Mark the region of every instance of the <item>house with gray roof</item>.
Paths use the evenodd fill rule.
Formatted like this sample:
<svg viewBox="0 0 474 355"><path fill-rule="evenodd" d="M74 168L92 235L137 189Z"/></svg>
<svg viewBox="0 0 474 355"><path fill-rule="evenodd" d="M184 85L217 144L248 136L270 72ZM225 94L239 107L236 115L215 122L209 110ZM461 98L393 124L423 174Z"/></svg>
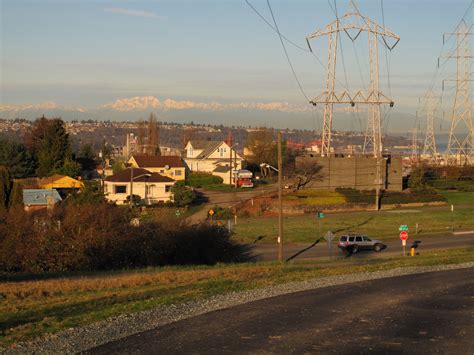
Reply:
<svg viewBox="0 0 474 355"><path fill-rule="evenodd" d="M244 160L236 151L232 146L232 148L224 141L213 141L189 140L185 147L185 153L184 160L189 171L194 172L205 172L222 177L226 184L232 183L230 180L230 167L234 170L241 170Z"/></svg>
<svg viewBox="0 0 474 355"><path fill-rule="evenodd" d="M43 209L47 208L49 209L59 202L63 200L56 189L23 189L23 201L24 207L26 211L31 211Z"/></svg>

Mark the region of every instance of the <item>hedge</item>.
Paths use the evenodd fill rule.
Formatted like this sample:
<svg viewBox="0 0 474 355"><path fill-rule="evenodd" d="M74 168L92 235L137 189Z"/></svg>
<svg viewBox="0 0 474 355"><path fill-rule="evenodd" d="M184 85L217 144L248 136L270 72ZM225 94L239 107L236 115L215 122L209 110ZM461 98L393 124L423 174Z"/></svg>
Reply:
<svg viewBox="0 0 474 355"><path fill-rule="evenodd" d="M208 173L190 173L186 180L186 185L197 188L205 187L211 185L220 184L224 181L223 180L222 178Z"/></svg>

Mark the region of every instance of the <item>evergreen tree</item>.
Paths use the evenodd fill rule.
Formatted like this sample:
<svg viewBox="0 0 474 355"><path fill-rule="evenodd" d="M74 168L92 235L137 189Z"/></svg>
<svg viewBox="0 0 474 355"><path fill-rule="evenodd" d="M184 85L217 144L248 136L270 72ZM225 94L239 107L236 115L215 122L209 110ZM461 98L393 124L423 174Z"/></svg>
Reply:
<svg viewBox="0 0 474 355"><path fill-rule="evenodd" d="M0 165L5 166L10 172L12 178L24 178L33 176L35 171L35 162L33 158L29 152L23 144L7 140L0 140Z"/></svg>
<svg viewBox="0 0 474 355"><path fill-rule="evenodd" d="M71 158L71 152L69 138L65 128L64 123L60 118L48 119L43 116L43 117L35 121L33 129L28 138L29 145L37 160L38 166L37 164L36 174L41 177L50 175L55 172L61 171L66 161Z"/></svg>
<svg viewBox="0 0 474 355"><path fill-rule="evenodd" d="M10 208L15 206L22 205L23 203L23 188L21 184L17 182L13 182L13 185L9 200L9 206Z"/></svg>
<svg viewBox="0 0 474 355"><path fill-rule="evenodd" d="M8 208L10 195L11 191L11 176L7 168L3 166L0 166L0 210L4 210Z"/></svg>
<svg viewBox="0 0 474 355"><path fill-rule="evenodd" d="M185 186L181 184L175 184L171 189L171 191L173 195L173 200L176 206L183 207L189 205L196 199L196 195L195 192L189 189Z"/></svg>
<svg viewBox="0 0 474 355"><path fill-rule="evenodd" d="M67 158L64 162L61 168L51 171L54 173L62 174L73 178L77 178L80 175L81 171L81 164L77 163L77 162Z"/></svg>

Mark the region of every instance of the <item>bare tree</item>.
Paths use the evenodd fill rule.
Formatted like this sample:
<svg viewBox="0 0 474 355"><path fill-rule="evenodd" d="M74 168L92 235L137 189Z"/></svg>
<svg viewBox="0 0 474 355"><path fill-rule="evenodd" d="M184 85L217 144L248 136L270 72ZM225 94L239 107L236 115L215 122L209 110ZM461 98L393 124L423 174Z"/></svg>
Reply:
<svg viewBox="0 0 474 355"><path fill-rule="evenodd" d="M277 164L276 157L276 143L274 137L274 130L266 128L261 128L254 131L249 132L247 140L245 146L248 150L250 154L247 158L252 163L258 164L262 163L266 163L274 166Z"/></svg>
<svg viewBox="0 0 474 355"><path fill-rule="evenodd" d="M146 131L145 122L141 119L138 123L138 130L137 134L138 142L137 152L141 153L145 153L146 141Z"/></svg>
<svg viewBox="0 0 474 355"><path fill-rule="evenodd" d="M295 190L299 190L305 188L310 182L320 180L322 175L320 174L322 167L315 162L307 161L303 160L296 165L293 172L294 180L294 186L293 184Z"/></svg>
<svg viewBox="0 0 474 355"><path fill-rule="evenodd" d="M160 155L159 145L160 141L160 137L159 122L157 122L156 116L154 113L150 113L149 119L148 122L148 149L147 153L153 155Z"/></svg>

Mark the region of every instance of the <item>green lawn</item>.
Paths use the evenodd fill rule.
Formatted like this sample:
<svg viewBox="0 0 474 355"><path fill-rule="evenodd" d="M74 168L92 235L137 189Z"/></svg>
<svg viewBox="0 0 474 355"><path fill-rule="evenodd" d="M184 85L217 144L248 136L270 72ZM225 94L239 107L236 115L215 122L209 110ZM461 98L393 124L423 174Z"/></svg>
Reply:
<svg viewBox="0 0 474 355"><path fill-rule="evenodd" d="M287 263L253 263L190 267L174 267L154 268L126 271L63 275L37 280L0 282L0 347L52 332L87 324L113 316L145 310L159 306L206 298L214 295L266 287L266 286L327 276L345 274L349 270L354 273L379 271L402 267L461 263L474 261L474 251L471 247L457 250L426 252L416 258L404 257L388 257L372 259L356 259L348 258L332 262L322 261L298 261Z"/></svg>
<svg viewBox="0 0 474 355"><path fill-rule="evenodd" d="M408 224L410 234L414 233L416 223L418 223L419 233L423 234L450 231L453 224L455 230L474 229L474 208L466 207L455 208L454 212L450 212L450 206L445 206L434 208L400 209L375 212L361 212L327 213L325 218L321 220L321 230L323 234L329 230L338 235L349 232L363 233L375 238L385 239L398 238L399 233L398 229L400 224ZM240 219L234 230L236 239L245 242L252 242L259 237L264 236L260 243L273 243L278 233L278 220L275 216L271 218L260 218ZM286 242L302 242L306 243L314 241L318 235L318 221L313 214L300 216L289 216L284 218L284 234Z"/></svg>
<svg viewBox="0 0 474 355"><path fill-rule="evenodd" d="M286 195L283 198L284 201L297 201L302 204L307 205L338 205L346 203L346 198L340 193L333 191L319 190L307 189L299 190Z"/></svg>
<svg viewBox="0 0 474 355"><path fill-rule="evenodd" d="M470 192L450 191L440 191L439 193L444 196L447 200L449 204L458 205L473 205L474 208L474 192Z"/></svg>

